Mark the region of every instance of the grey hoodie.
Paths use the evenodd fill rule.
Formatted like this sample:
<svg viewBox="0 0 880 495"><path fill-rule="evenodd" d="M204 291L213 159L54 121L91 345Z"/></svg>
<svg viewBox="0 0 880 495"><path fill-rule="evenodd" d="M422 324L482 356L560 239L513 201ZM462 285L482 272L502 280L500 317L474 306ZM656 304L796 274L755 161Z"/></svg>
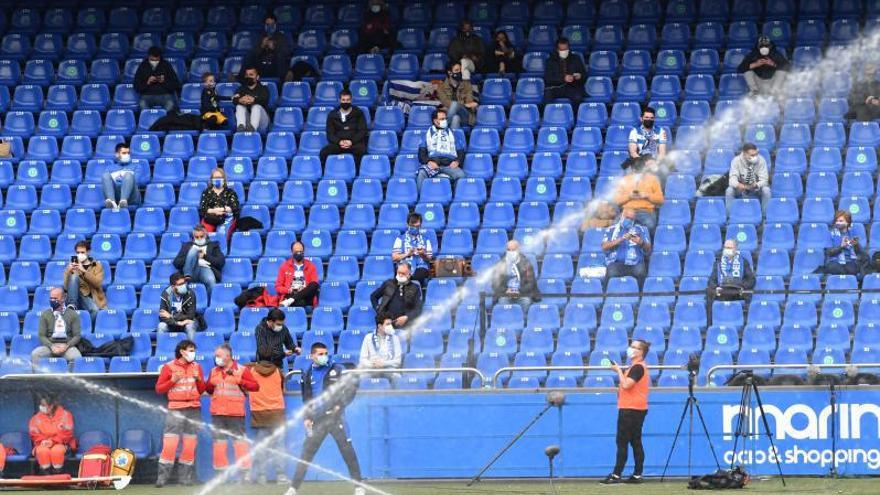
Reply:
<svg viewBox="0 0 880 495"><path fill-rule="evenodd" d="M745 179L749 174L749 168L752 168L752 173L756 180L759 187L769 186L769 173L765 159L760 155L758 155L756 164L752 166L746 162L743 152L732 159L730 166L729 177L729 187L735 187L740 184L749 185L755 181L749 182Z"/></svg>

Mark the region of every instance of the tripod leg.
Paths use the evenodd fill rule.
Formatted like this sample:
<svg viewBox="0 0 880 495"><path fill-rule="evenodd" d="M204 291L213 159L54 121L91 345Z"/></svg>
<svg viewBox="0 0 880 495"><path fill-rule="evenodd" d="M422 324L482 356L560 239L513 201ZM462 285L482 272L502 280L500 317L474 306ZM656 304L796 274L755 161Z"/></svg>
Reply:
<svg viewBox="0 0 880 495"><path fill-rule="evenodd" d="M688 397L683 409L678 425L676 429L674 437L662 474L661 478L661 482L663 482L669 465L671 461L672 456L686 415L691 406L691 402L692 398Z"/></svg>
<svg viewBox="0 0 880 495"><path fill-rule="evenodd" d="M777 467L783 486L787 486L785 480L781 467L777 450L773 440L773 436L770 430L768 421L764 412L763 404L759 393L757 384L753 382L752 385L760 413L765 432L774 453L776 453L775 459Z"/></svg>
<svg viewBox="0 0 880 495"><path fill-rule="evenodd" d="M707 426L700 408L698 401L697 402L695 398L694 404L705 435L711 451L715 462L718 469L721 469L720 464L718 460L717 455L714 449Z"/></svg>
<svg viewBox="0 0 880 495"><path fill-rule="evenodd" d="M748 381L743 387L741 395L740 408L740 412L734 434L733 456L731 460L730 469L733 469L736 462L738 448L739 438L743 437L743 446L745 449L745 444L751 429L751 416L750 412L751 396L751 389Z"/></svg>
<svg viewBox="0 0 880 495"><path fill-rule="evenodd" d="M473 477L466 486L472 486L475 482L480 480L481 476L508 450L525 434L527 430L537 422L551 407L555 407L551 404L547 404L543 410L537 414L535 418L530 422L506 445L482 468L480 472Z"/></svg>

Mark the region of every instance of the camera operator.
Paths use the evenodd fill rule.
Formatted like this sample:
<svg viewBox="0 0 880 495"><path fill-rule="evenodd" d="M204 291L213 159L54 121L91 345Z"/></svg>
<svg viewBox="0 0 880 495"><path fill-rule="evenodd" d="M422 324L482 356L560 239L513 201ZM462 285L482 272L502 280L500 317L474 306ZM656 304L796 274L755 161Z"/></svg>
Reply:
<svg viewBox="0 0 880 495"><path fill-rule="evenodd" d="M632 483L641 483L645 455L642 443L642 429L648 408L648 395L651 381L645 359L651 344L642 340L633 340L626 352L631 365L625 371L616 363L612 362L611 368L618 374L618 414L616 440L617 450L614 471L602 481L603 484ZM624 481L621 477L628 455L628 447L632 446L634 461L633 475Z"/></svg>

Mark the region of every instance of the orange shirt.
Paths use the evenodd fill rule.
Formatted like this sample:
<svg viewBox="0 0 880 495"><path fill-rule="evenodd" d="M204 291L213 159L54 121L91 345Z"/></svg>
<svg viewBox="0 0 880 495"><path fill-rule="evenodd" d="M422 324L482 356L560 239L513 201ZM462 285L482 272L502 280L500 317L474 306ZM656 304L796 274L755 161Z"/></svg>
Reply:
<svg viewBox="0 0 880 495"><path fill-rule="evenodd" d="M645 172L640 174L629 174L621 178L615 194L615 202L622 208L628 208L638 210L646 210L651 211L663 204L664 198L659 179L654 174ZM638 191L642 197L636 199L630 198L633 191Z"/></svg>

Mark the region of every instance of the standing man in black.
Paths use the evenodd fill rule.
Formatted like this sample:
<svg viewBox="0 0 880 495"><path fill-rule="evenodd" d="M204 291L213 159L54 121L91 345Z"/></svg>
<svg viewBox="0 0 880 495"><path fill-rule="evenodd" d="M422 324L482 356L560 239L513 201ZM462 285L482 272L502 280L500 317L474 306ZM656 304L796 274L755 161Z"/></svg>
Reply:
<svg viewBox="0 0 880 495"><path fill-rule="evenodd" d="M416 319L420 314L422 309L421 288L419 284L412 281L411 276L411 268L408 263L402 262L397 265L395 278L387 280L370 295L371 303L377 314L384 314L390 317L395 328L402 328Z"/></svg>
<svg viewBox="0 0 880 495"><path fill-rule="evenodd" d="M355 164L359 166L360 160L367 150L367 128L366 119L359 107L352 105L352 93L344 88L339 95L340 106L328 114L326 124L326 136L329 143L322 148L320 155L322 166L329 155L350 154L354 156Z"/></svg>

